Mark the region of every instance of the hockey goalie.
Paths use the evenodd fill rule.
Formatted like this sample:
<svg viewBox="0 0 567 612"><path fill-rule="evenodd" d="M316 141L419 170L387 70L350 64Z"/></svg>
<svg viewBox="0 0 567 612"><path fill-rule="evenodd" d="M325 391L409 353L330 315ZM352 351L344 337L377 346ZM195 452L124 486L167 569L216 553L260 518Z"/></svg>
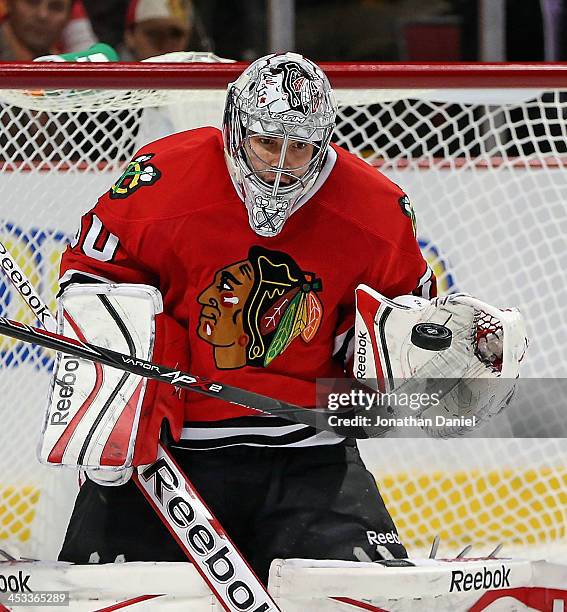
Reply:
<svg viewBox="0 0 567 612"><path fill-rule="evenodd" d="M354 358L354 377L374 381L382 392L432 378L462 381L445 389L439 409L456 418L467 414L481 424L508 404L526 347L523 319L516 310L501 310L462 294L437 300L435 277L421 254L415 235L415 218L409 199L400 188L364 162L331 142L337 109L330 83L319 67L298 54L286 53L257 59L228 89L222 131L208 127L175 134L144 146L80 222L79 230L62 258L58 317L59 333L120 352L130 359L160 363L308 408L315 407L316 379L346 378L363 333L368 347L364 363ZM85 475L58 559L79 564L187 561L175 524L190 523L190 506L169 498L171 513L161 520L138 486L167 449L176 471L157 481L156 499L170 494L174 481L187 476L210 512L210 525L222 525L236 549L209 556L204 572L222 584L236 555L240 553L265 586L273 559L292 558L360 563L403 561L409 556L370 473L365 469L354 439L333 431L295 423L205 395L179 393L173 388L106 366L59 354L39 452L44 463L79 469ZM183 532L197 550L211 552L213 531ZM232 584L232 592L234 609L251 609L246 588ZM461 435L471 428L433 428L426 432L436 436Z"/></svg>

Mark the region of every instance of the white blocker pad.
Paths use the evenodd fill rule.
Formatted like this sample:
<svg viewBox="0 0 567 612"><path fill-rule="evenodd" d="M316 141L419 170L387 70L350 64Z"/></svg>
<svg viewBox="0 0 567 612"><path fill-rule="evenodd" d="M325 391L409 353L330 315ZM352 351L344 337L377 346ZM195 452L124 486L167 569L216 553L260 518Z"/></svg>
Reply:
<svg viewBox="0 0 567 612"><path fill-rule="evenodd" d="M118 471L131 466L147 379L118 369L84 360L58 352L40 443L39 456L41 463L113 471ZM151 360L155 341L155 316L163 310L161 295L157 289L145 285L73 284L65 290L58 303L58 330L61 334L146 360Z"/></svg>
<svg viewBox="0 0 567 612"><path fill-rule="evenodd" d="M437 421L436 416L460 421L471 416L467 424L433 427L425 430L431 435L444 436L458 435L477 426L504 407L513 393L527 345L524 320L518 309L499 309L465 294L455 294L430 300L408 295L391 300L365 285L359 285L356 290L355 348L353 372L356 378L378 388L383 393L414 393L426 391L425 380L435 383L441 379L447 381L442 387L445 393L438 405L415 409L412 414Z"/></svg>

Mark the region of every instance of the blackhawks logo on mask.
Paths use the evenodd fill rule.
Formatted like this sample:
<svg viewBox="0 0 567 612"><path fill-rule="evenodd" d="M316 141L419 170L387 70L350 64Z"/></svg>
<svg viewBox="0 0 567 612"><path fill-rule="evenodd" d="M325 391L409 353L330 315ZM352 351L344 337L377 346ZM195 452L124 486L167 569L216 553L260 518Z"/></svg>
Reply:
<svg viewBox="0 0 567 612"><path fill-rule="evenodd" d="M149 153L138 156L131 161L124 172L120 177L112 186L109 192L110 199L122 199L127 197L139 189L140 187L152 185L162 176L160 172L154 165L147 163L155 154Z"/></svg>
<svg viewBox="0 0 567 612"><path fill-rule="evenodd" d="M210 285L204 289L197 298L201 308L197 331L199 337L212 346L216 367L220 369L237 369L245 366L266 367L298 340L309 343L318 332L323 316L323 306L317 294L322 291L322 283L313 273L303 271L289 255L253 245L244 260L229 264L217 271Z"/></svg>
<svg viewBox="0 0 567 612"><path fill-rule="evenodd" d="M259 75L256 104L259 109L265 108L273 118L277 118L287 121L302 123L313 113L317 112L323 99L323 94L320 81L309 75L303 67L296 62L289 61L277 66L271 66L262 70Z"/></svg>

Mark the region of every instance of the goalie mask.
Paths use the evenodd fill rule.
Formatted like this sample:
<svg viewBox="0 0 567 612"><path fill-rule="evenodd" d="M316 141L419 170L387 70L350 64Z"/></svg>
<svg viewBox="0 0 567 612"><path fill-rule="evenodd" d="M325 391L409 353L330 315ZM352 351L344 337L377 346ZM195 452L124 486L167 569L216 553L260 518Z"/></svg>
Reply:
<svg viewBox="0 0 567 612"><path fill-rule="evenodd" d="M328 79L314 63L294 53L267 56L252 63L235 82L229 85L223 123L223 135L226 161L230 175L247 209L251 228L259 235L269 237L278 235L287 219L310 194L321 171L334 128L337 109Z"/></svg>

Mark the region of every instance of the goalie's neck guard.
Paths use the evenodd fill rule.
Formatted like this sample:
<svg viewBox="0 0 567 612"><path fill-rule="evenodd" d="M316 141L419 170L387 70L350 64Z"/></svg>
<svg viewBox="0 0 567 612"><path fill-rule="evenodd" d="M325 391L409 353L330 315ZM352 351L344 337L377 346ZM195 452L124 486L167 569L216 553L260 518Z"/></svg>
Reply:
<svg viewBox="0 0 567 612"><path fill-rule="evenodd" d="M227 166L234 184L247 209L251 228L259 235L269 237L279 234L288 218L312 194L323 167L334 128L337 108L328 79L315 64L295 53L266 56L251 64L234 83L229 85L223 123L223 136ZM251 139L260 137L271 141L278 151L275 159L262 159L254 150ZM287 157L292 146L298 149L313 146L312 155L298 165Z"/></svg>

